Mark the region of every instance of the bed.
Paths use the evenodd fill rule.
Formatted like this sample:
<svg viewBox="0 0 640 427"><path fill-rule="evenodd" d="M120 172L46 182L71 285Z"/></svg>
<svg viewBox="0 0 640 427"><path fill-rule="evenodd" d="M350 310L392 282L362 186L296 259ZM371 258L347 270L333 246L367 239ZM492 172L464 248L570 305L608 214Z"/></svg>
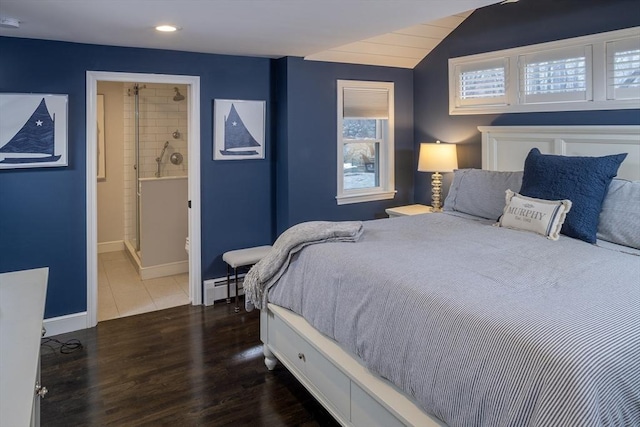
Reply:
<svg viewBox="0 0 640 427"><path fill-rule="evenodd" d="M261 311L261 336L267 369L273 369L279 360L341 424L350 426L589 425L632 425L640 423L640 251L636 248L604 241L599 233L597 245L563 235L555 241L535 233L494 226L496 219L471 214L460 199L459 208L440 213L364 222L364 234L357 243L327 243L308 246L293 255L286 271L268 291L268 304ZM619 179L640 180L640 126L562 127L481 127L484 171L520 171L535 147L542 152L572 156L601 156L618 153L628 153L617 170ZM613 235L623 228L622 240L638 237L619 225ZM463 192L458 187L461 174L455 176L451 191Z"/></svg>

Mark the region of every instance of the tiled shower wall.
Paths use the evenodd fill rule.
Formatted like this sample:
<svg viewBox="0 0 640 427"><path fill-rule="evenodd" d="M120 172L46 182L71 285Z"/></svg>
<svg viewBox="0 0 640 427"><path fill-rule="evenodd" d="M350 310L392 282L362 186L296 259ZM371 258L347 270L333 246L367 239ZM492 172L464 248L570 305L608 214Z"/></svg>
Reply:
<svg viewBox="0 0 640 427"><path fill-rule="evenodd" d="M139 85L139 125L140 157L139 161L141 178L154 178L156 171L156 159L160 154L166 141L170 142L161 161L160 177L175 176L186 176L188 169L187 143L188 139L187 128L188 123L187 110L187 85L181 85L145 83ZM125 240L135 241L136 235L136 172L134 168L135 160L135 101L133 83L123 85L124 95L124 156ZM183 160L180 165L173 165L170 161L170 156L175 152L182 154ZM186 98L180 101L172 100L176 94L174 87ZM175 130L180 133L179 139L172 136Z"/></svg>

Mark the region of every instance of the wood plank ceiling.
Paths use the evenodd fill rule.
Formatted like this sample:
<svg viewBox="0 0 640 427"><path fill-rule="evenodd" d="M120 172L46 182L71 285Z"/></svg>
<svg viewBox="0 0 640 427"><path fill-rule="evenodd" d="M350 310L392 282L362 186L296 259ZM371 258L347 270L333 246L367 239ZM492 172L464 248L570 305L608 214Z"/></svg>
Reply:
<svg viewBox="0 0 640 427"><path fill-rule="evenodd" d="M433 49L474 11L470 11L402 29L360 41L344 45L306 56L305 60L310 60L347 63L386 66L412 69Z"/></svg>

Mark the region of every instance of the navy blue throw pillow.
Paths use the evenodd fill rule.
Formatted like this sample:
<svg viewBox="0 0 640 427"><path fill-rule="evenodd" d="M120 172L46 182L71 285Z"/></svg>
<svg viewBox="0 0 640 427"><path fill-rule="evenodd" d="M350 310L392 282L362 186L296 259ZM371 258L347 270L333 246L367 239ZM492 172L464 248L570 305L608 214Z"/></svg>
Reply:
<svg viewBox="0 0 640 427"><path fill-rule="evenodd" d="M520 194L530 197L548 200L558 200L569 199L572 203L572 208L567 214L560 233L591 243L596 243L596 237L599 217L609 184L616 175L620 165L628 153L598 157L590 157L550 155L543 154L536 148L532 148L525 161L523 179Z"/></svg>

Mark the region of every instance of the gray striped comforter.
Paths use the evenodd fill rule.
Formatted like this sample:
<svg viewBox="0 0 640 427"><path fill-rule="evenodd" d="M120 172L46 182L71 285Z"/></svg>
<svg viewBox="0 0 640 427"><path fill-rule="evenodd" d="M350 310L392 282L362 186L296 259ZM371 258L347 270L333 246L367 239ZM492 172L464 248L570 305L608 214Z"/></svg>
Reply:
<svg viewBox="0 0 640 427"><path fill-rule="evenodd" d="M365 365L415 398L425 410L452 426L640 426L640 257L590 245L564 236L555 242L531 233L494 227L484 222L460 218L444 213L365 222L365 231L359 243L329 243L309 246L294 256L288 270L269 292L269 301L303 315L310 323L364 361Z"/></svg>

